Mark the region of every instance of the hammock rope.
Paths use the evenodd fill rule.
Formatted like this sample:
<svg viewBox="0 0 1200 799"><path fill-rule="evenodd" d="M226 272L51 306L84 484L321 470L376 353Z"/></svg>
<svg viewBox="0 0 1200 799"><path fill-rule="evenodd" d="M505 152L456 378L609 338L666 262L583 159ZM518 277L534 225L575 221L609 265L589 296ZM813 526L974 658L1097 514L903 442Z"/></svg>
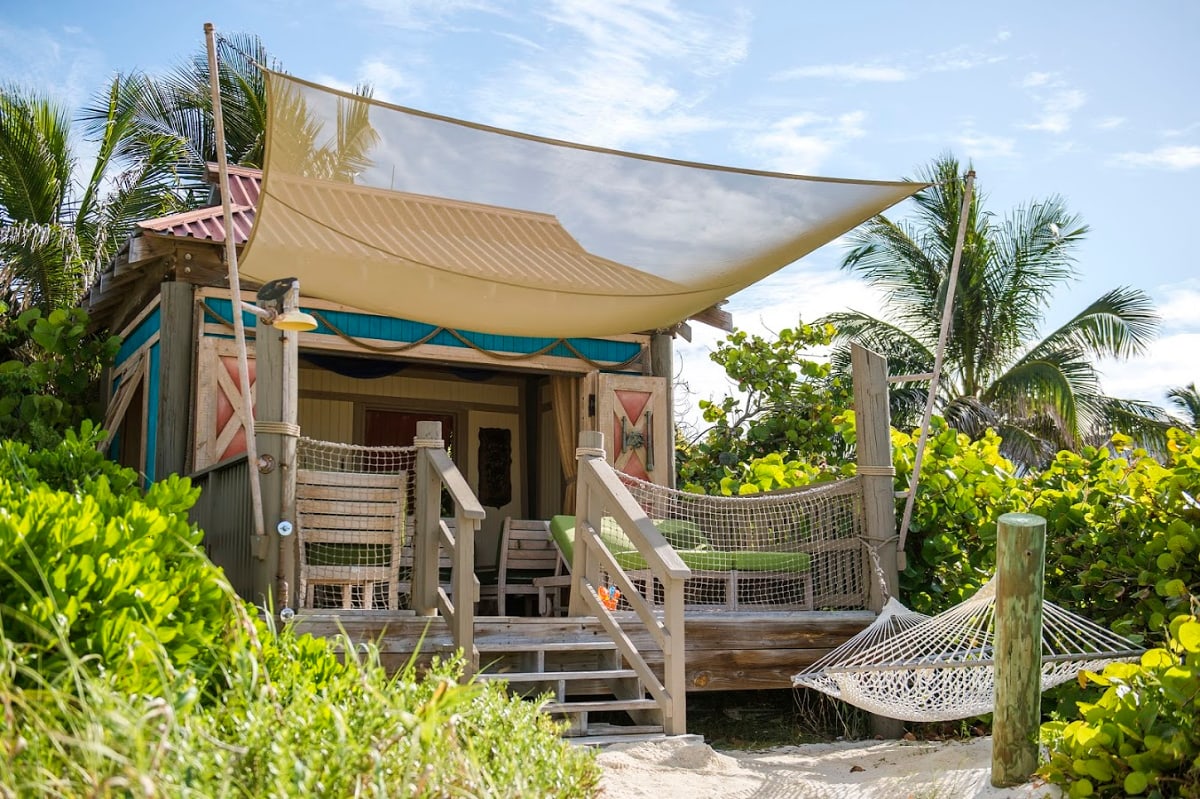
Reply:
<svg viewBox="0 0 1200 799"><path fill-rule="evenodd" d="M792 678L795 685L814 689L879 715L915 722L955 720L992 712L995 686L994 656L996 577L991 578L973 597L933 617L908 609L891 597L875 621L861 632ZM1136 643L1047 601L1043 605L1042 646L1042 690L1067 682L1084 670L1097 671L1109 663L1138 657L1144 651Z"/></svg>

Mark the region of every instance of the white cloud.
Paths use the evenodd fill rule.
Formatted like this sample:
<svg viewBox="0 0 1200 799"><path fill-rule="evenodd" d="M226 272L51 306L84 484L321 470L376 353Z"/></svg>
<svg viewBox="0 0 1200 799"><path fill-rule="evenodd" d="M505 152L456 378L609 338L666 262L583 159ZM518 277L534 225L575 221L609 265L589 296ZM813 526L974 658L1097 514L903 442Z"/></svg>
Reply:
<svg viewBox="0 0 1200 799"><path fill-rule="evenodd" d="M359 79L371 84L374 88L376 98L390 102L397 102L400 97L411 92L417 87L417 83L409 75L392 65L380 59L370 59L359 66Z"/></svg>
<svg viewBox="0 0 1200 799"><path fill-rule="evenodd" d="M764 130L745 139L741 147L760 159L768 169L801 174L817 174L825 161L840 147L848 141L866 135L863 126L866 116L863 111L853 111L834 116L811 114L796 114L777 121Z"/></svg>
<svg viewBox="0 0 1200 799"><path fill-rule="evenodd" d="M1200 122L1196 122L1181 128L1170 129L1163 131L1162 135L1166 138L1177 138L1187 136L1200 129Z"/></svg>
<svg viewBox="0 0 1200 799"><path fill-rule="evenodd" d="M1001 29L995 36L993 41L999 43L1006 41L1010 39L1012 35L1010 31L1005 29Z"/></svg>
<svg viewBox="0 0 1200 799"><path fill-rule="evenodd" d="M801 67L787 70L774 76L774 80L786 80L804 78L827 78L851 82L898 82L908 80L912 75L905 70L897 67L854 64L826 64Z"/></svg>
<svg viewBox="0 0 1200 799"><path fill-rule="evenodd" d="M1200 382L1200 360L1196 357L1200 349L1200 331L1173 333L1162 337L1150 346L1146 354L1135 359L1126 361L1106 360L1099 364L1105 393L1120 398L1145 400L1167 408L1165 396L1167 389L1193 382Z"/></svg>
<svg viewBox="0 0 1200 799"><path fill-rule="evenodd" d="M0 74L4 75L5 82L33 88L70 109L83 105L104 79L97 80L98 76L105 76L109 72L102 54L86 35L67 30L65 37L59 37L41 29L25 29L6 26L0 21Z"/></svg>
<svg viewBox="0 0 1200 799"><path fill-rule="evenodd" d="M1196 309L1200 307L1200 279L1195 279L1158 287L1155 292L1156 296L1167 298L1158 304L1158 312L1162 320L1163 328L1167 330L1178 330L1195 329L1200 327L1200 321L1197 317Z"/></svg>
<svg viewBox="0 0 1200 799"><path fill-rule="evenodd" d="M1043 86L1049 83L1053 77L1051 73L1043 72L1031 72L1025 76L1021 84L1022 88L1033 88Z"/></svg>
<svg viewBox="0 0 1200 799"><path fill-rule="evenodd" d="M373 13L373 18L383 24L405 29L420 30L432 29L444 20L459 13L469 12L502 13L495 3L488 0L357 0L358 4Z"/></svg>
<svg viewBox="0 0 1200 799"><path fill-rule="evenodd" d="M625 0L595 3L584 0L559 0L541 13L556 30L546 40L556 45L496 73L477 93L481 116L491 123L604 146L621 147L659 141L676 135L713 129L725 124L695 111L711 78L745 59L748 45L748 17L718 17L698 15L667 0L650 3Z"/></svg>
<svg viewBox="0 0 1200 799"><path fill-rule="evenodd" d="M973 130L969 129L954 139L956 145L963 152L964 160L982 161L989 158L1017 158L1016 142L1013 138L983 134Z"/></svg>
<svg viewBox="0 0 1200 799"><path fill-rule="evenodd" d="M1083 91L1076 89L1063 89L1042 97L1038 101L1041 106L1041 114L1035 122L1025 124L1020 127L1030 130L1042 131L1054 134L1063 134L1071 128L1072 114L1086 103L1087 96Z"/></svg>
<svg viewBox="0 0 1200 799"><path fill-rule="evenodd" d="M1200 146L1164 146L1148 152L1127 152L1119 154L1113 157L1112 162L1120 166L1133 167L1143 167L1178 171L1200 167Z"/></svg>
<svg viewBox="0 0 1200 799"><path fill-rule="evenodd" d="M1117 116L1108 116L1094 123L1096 128L1105 130L1114 129L1121 126L1127 121L1125 117Z"/></svg>

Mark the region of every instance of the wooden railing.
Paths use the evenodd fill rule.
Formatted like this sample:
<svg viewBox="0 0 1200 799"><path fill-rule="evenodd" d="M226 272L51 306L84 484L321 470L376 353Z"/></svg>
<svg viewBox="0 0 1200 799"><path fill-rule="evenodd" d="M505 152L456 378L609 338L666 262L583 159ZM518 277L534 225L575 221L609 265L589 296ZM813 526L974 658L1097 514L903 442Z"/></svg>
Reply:
<svg viewBox="0 0 1200 799"><path fill-rule="evenodd" d="M479 597L479 584L474 572L475 536L486 513L444 448L440 422L418 422L414 445L417 449L416 472L416 501L412 597L414 610L420 615L430 616L440 613L445 619L456 647L463 653L467 678L477 672L479 667L479 653L474 644L474 607ZM439 547L445 547L451 555L452 570L450 594L440 584L438 571ZM444 487L454 504L455 530L451 530L441 519L441 496Z"/></svg>
<svg viewBox="0 0 1200 799"><path fill-rule="evenodd" d="M684 607L684 582L692 573L632 497L605 459L602 433L582 431L578 451L576 523L569 614L596 616L662 711L664 731L672 735L686 733L686 713ZM645 559L650 575L663 589L663 610L655 611L598 536L605 516L611 516ZM597 595L602 570L663 652L663 681L659 680L621 625L622 619L607 608Z"/></svg>

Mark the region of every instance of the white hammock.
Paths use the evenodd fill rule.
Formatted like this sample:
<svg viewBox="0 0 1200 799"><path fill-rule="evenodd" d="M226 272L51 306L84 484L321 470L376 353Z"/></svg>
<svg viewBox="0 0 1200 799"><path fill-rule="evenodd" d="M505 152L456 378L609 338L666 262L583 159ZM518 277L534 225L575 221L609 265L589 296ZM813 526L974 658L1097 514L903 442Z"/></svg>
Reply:
<svg viewBox="0 0 1200 799"><path fill-rule="evenodd" d="M971 598L933 617L909 610L892 597L870 626L792 678L794 685L812 688L881 716L917 722L953 720L992 712L995 683L993 651L994 638L995 576ZM1071 680L1082 670L1097 671L1110 662L1138 657L1144 650L1127 639L1049 602L1043 604L1042 651L1042 690Z"/></svg>

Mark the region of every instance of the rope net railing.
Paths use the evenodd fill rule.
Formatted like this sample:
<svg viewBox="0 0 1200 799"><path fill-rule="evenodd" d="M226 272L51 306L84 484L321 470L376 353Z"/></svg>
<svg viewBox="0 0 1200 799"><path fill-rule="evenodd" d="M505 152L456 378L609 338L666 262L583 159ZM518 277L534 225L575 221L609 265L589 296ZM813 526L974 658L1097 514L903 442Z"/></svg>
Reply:
<svg viewBox="0 0 1200 799"><path fill-rule="evenodd" d="M410 509L414 507L415 447L369 447L301 438L297 445L296 526L299 572L298 604L308 609L393 610L407 607L411 586L412 554Z"/></svg>
<svg viewBox="0 0 1200 799"><path fill-rule="evenodd" d="M996 577L991 578L973 597L933 617L909 610L891 598L875 622L793 678L794 685L812 688L877 714L908 721L946 721L990 713L994 706L995 677L994 662ZM1099 671L1110 662L1138 657L1143 650L1133 642L1052 603L1044 601L1042 631L1042 690L1073 680L1082 670Z"/></svg>
<svg viewBox="0 0 1200 799"><path fill-rule="evenodd" d="M803 610L858 609L867 607L869 555L864 542L861 488L855 478L789 491L734 497L699 495L671 489L618 472L621 482L693 573L684 586L685 606L690 610ZM650 577L644 560L609 517L599 535L618 562L652 604L663 604L663 587Z"/></svg>

